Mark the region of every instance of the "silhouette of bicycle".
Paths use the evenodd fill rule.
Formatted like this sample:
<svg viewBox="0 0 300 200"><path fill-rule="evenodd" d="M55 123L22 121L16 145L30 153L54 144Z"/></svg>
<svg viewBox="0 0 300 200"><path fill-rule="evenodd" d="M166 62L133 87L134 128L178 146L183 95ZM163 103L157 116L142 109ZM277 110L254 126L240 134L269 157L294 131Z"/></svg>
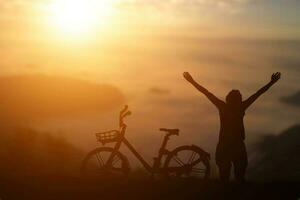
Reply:
<svg viewBox="0 0 300 200"><path fill-rule="evenodd" d="M96 134L98 141L104 145L107 143L116 143L114 147L100 147L93 150L89 153L87 155L83 161L81 168L81 172L85 177L96 178L101 178L122 177L127 176L130 170L129 160L119 151L121 144L125 144L133 154L141 163L147 171L151 173L152 177L156 174L161 174L168 178L194 177L206 179L209 177L210 171L210 163L209 165L210 155L199 147L194 145L188 145L180 146L171 151L166 149L167 143L170 137L174 135L179 135L179 129L171 129L161 128L160 131L167 132L165 136L157 157L154 158L154 161L152 166L146 162L142 156L138 153L125 137L126 128L127 126L124 122L124 118L132 114L128 110L128 106L124 106L126 107L120 112L119 121L120 130L113 130Z"/></svg>

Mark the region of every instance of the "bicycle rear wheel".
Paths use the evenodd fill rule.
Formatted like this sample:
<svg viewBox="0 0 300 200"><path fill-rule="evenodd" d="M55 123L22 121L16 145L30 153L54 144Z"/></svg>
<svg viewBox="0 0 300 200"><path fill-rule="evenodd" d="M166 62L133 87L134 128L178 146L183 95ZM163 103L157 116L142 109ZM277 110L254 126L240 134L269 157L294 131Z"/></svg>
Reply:
<svg viewBox="0 0 300 200"><path fill-rule="evenodd" d="M82 163L81 170L82 175L87 178L94 179L109 179L125 177L127 176L130 170L129 163L126 157L118 151L117 152L112 161L110 165L107 164L107 161L114 150L113 148L107 147L100 147L90 152L85 158Z"/></svg>
<svg viewBox="0 0 300 200"><path fill-rule="evenodd" d="M208 179L210 174L209 154L208 154L198 147L196 146L181 146L172 151L167 157L164 166L164 171L167 178L195 178Z"/></svg>

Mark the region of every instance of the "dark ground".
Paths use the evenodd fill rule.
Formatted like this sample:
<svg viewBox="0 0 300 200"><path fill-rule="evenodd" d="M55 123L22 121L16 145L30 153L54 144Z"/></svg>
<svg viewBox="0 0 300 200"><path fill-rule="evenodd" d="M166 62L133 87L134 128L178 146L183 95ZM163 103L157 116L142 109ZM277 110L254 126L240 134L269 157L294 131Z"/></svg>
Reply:
<svg viewBox="0 0 300 200"><path fill-rule="evenodd" d="M296 200L300 199L300 183L283 183L279 182L259 183L250 182L244 185L239 185L232 183L224 185L217 181L212 181L204 182L200 180L191 180L163 181L137 180L116 181L107 183L103 182L85 181L75 178L62 179L60 180L48 179L47 183L31 178L26 181L12 182L2 180L1 187L1 198L4 200L64 200L92 200L96 199L113 200L121 199L124 200L139 199L143 200L148 199L210 199L269 199Z"/></svg>

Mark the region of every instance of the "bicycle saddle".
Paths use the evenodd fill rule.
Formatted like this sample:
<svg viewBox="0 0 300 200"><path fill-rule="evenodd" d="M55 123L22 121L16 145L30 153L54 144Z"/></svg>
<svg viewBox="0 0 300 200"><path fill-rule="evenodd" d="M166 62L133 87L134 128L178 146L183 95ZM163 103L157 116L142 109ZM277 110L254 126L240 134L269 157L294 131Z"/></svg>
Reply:
<svg viewBox="0 0 300 200"><path fill-rule="evenodd" d="M179 135L179 129L173 129L161 128L158 130L162 131L170 133L170 134Z"/></svg>

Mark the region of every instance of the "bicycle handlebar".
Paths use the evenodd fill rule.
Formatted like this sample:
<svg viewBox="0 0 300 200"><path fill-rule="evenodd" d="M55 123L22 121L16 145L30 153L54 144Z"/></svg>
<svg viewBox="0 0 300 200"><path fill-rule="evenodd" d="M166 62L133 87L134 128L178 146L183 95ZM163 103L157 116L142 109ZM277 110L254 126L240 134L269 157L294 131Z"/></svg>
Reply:
<svg viewBox="0 0 300 200"><path fill-rule="evenodd" d="M123 113L127 111L128 109L128 105L125 105L123 109L121 110L120 115L120 116L124 114Z"/></svg>
<svg viewBox="0 0 300 200"><path fill-rule="evenodd" d="M128 111L128 105L124 105L126 106L121 110L119 117L119 126L121 127L127 124L124 123L124 118L132 114L131 111Z"/></svg>

